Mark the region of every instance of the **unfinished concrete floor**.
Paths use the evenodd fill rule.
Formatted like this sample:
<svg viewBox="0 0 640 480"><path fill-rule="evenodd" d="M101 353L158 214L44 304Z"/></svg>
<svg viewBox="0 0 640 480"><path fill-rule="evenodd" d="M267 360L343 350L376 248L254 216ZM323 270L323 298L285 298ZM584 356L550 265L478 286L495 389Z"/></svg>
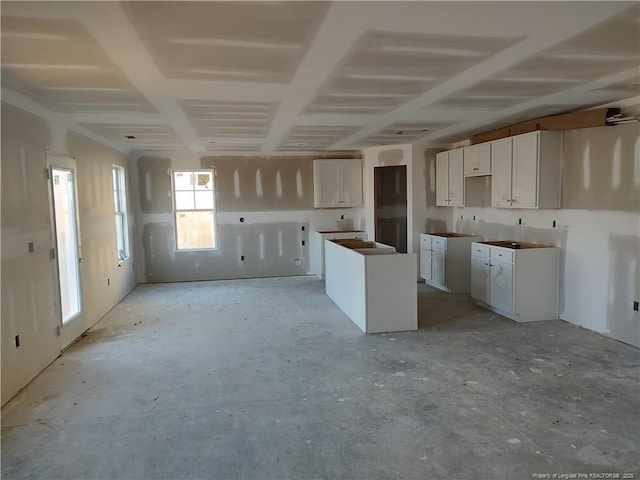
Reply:
<svg viewBox="0 0 640 480"><path fill-rule="evenodd" d="M129 478L302 479L310 478L531 479L534 474L611 472L639 474L639 350L560 321L518 324L474 305L466 295L448 295L419 285L421 329L416 332L365 335L325 296L322 282L309 277L150 285L140 286L4 408L2 423L2 478L47 479Z"/></svg>

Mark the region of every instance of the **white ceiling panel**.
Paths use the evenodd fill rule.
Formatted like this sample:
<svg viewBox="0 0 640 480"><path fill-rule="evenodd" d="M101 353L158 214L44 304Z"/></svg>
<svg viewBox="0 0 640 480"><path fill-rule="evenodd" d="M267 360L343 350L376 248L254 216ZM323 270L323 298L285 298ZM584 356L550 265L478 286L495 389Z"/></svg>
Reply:
<svg viewBox="0 0 640 480"><path fill-rule="evenodd" d="M345 151L376 145L419 141L437 144L461 141L473 134L531 118L587 108L640 96L640 5L636 2L508 2L274 1L233 1L94 2L86 1L29 2L3 1L1 16L2 51L1 70L4 101L27 98L55 113L67 124L79 124L130 150L190 149L196 151L255 153Z"/></svg>

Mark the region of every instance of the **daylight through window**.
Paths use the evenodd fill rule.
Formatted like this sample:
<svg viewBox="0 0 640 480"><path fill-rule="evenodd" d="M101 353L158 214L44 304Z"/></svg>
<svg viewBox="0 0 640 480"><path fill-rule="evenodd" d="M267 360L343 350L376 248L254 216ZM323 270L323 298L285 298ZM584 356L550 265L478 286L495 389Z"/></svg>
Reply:
<svg viewBox="0 0 640 480"><path fill-rule="evenodd" d="M208 249L216 249L216 243L214 170L191 170L189 171L173 171L173 194L175 214L176 236L177 250Z"/></svg>
<svg viewBox="0 0 640 480"><path fill-rule="evenodd" d="M115 211L115 217L117 244L117 254L119 261L126 260L129 256L128 234L127 221L126 191L125 174L125 169L121 166L113 165L112 171L113 177L113 184Z"/></svg>

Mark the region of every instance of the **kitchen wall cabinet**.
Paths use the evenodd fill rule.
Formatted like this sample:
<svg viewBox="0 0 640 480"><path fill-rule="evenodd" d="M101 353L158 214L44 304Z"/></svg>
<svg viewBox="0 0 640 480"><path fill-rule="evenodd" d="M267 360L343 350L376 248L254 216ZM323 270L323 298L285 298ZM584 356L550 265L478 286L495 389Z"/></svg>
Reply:
<svg viewBox="0 0 640 480"><path fill-rule="evenodd" d="M489 142L463 148L464 166L464 177L473 176L489 175L492 173L491 160L491 143Z"/></svg>
<svg viewBox="0 0 640 480"><path fill-rule="evenodd" d="M436 206L464 206L464 158L463 149L449 151L436 154Z"/></svg>
<svg viewBox="0 0 640 480"><path fill-rule="evenodd" d="M362 168L362 163L360 159L317 159L313 161L314 179L314 208L339 208L358 207L363 205Z"/></svg>
<svg viewBox="0 0 640 480"><path fill-rule="evenodd" d="M470 291L470 260L471 242L480 241L481 237L465 234L448 232L448 233L420 234L420 275L426 283L450 293L465 293Z"/></svg>
<svg viewBox="0 0 640 480"><path fill-rule="evenodd" d="M560 190L560 181L562 158L561 132L553 131L537 131L491 142L492 186L492 206L498 208L560 208L561 195Z"/></svg>
<svg viewBox="0 0 640 480"><path fill-rule="evenodd" d="M518 249L509 248L510 242L472 242L471 247L471 295L479 304L507 317L520 322L558 319L559 260L559 251L557 247L526 243L520 243Z"/></svg>

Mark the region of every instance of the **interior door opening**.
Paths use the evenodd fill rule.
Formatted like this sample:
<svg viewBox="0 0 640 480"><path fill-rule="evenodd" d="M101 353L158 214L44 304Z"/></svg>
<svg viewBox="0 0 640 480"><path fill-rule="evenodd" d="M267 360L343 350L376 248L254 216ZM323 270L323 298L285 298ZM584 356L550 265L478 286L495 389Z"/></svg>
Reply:
<svg viewBox="0 0 640 480"><path fill-rule="evenodd" d="M56 167L52 167L51 171L53 187L53 196L55 236L60 292L61 311L63 325L77 316L81 311L80 277L79 266L80 262L76 202L75 171Z"/></svg>
<svg viewBox="0 0 640 480"><path fill-rule="evenodd" d="M399 253L407 253L407 174L406 165L398 166L374 167L374 193L375 203L374 208L375 220L375 240L381 243L394 246Z"/></svg>

